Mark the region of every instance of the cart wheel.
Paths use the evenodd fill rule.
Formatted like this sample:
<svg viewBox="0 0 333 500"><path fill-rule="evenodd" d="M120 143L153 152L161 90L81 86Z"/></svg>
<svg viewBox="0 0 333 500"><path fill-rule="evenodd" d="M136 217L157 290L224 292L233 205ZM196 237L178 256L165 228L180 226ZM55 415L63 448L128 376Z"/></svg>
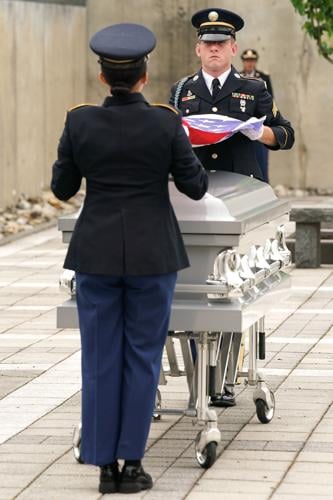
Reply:
<svg viewBox="0 0 333 500"><path fill-rule="evenodd" d="M155 401L155 409L161 409L162 405L162 399L161 394L159 389L157 389ZM153 414L153 422L160 421L161 419L161 414L154 411Z"/></svg>
<svg viewBox="0 0 333 500"><path fill-rule="evenodd" d="M81 457L81 453L80 449L81 443L81 431L82 427L80 423L74 430L73 441L73 452L75 460L79 463L82 464L84 463Z"/></svg>
<svg viewBox="0 0 333 500"><path fill-rule="evenodd" d="M202 468L207 469L211 467L214 463L216 459L217 442L209 442L203 450L202 452L196 450L196 457L199 464Z"/></svg>
<svg viewBox="0 0 333 500"><path fill-rule="evenodd" d="M262 399L257 399L255 402L256 408L256 412L258 419L261 423L266 424L270 422L273 418L275 411L275 402L274 393L270 392L273 403L272 407L270 409L268 406L266 402Z"/></svg>

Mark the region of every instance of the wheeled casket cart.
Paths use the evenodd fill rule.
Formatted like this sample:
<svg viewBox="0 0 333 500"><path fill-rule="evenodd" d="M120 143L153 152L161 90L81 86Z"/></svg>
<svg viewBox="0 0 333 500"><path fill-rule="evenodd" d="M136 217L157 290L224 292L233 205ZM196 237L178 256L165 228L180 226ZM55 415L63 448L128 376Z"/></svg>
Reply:
<svg viewBox="0 0 333 500"><path fill-rule="evenodd" d="M194 201L179 193L171 180L169 189L172 202L191 263L191 267L179 273L173 302L169 333L165 348L169 366L169 370L161 370L160 385L166 383L168 376L186 375L189 393L188 406L182 410L163 407L159 390L156 401L155 419L164 413L184 414L197 421L204 428L199 432L195 445L196 458L203 468L209 468L215 461L217 445L221 438L215 410L210 403L212 396L221 393L224 386L233 387L238 376L243 377L249 385L255 387L253 396L259 421L266 424L274 417L274 394L269 390L257 369L257 359L265 359L265 333L264 320L271 306L287 293L289 282L287 267L290 263L290 253L285 245L284 228L278 225L281 218L289 212L288 202L278 200L270 186L253 178L233 173L217 171L209 174L209 191L201 201ZM61 285L69 290L72 297L57 309L57 327L62 328L78 328L78 322L75 295L75 275L70 271L64 271L61 277ZM69 242L77 218L75 214L59 218L59 226L65 243ZM248 334L248 369L240 371L238 367L243 333ZM179 339L183 359L184 371L179 369L175 348L175 338ZM76 458L80 459L80 430L78 426L74 438L74 450Z"/></svg>

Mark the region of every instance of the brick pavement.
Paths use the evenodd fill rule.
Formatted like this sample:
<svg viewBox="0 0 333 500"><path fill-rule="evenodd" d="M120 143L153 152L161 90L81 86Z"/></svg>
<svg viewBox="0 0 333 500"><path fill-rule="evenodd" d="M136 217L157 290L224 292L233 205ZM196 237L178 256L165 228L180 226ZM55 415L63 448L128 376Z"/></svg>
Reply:
<svg viewBox="0 0 333 500"><path fill-rule="evenodd" d="M260 425L254 415L252 390L238 386L238 407L218 412L223 441L219 447L220 457L209 471L203 471L194 460L193 440L199 429L187 418L167 416L152 425L144 466L155 478L154 490L129 496L134 499L203 500L288 500L333 498L333 266L316 270L293 270L293 285L291 298L275 306L267 321L267 358L264 364L265 375L275 392L277 407L275 418L269 425ZM58 330L55 326L55 309L65 298L58 290L57 282L65 250L56 229L49 229L0 248L0 499L40 500L101 499L97 491L98 468L74 463L71 447L72 431L80 417L79 337L76 330ZM187 395L185 380L174 377L162 390L164 406L183 406ZM125 498L121 495L112 495L114 499Z"/></svg>

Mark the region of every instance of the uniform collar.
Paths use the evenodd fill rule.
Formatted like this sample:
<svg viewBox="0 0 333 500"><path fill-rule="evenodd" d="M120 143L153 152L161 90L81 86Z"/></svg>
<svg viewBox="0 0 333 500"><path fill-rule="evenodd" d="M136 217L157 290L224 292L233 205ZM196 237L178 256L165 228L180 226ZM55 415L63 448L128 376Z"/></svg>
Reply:
<svg viewBox="0 0 333 500"><path fill-rule="evenodd" d="M141 93L132 93L121 96L107 96L104 101L103 103L103 107L109 107L115 105L125 105L139 102L143 102L145 103L147 102L144 97Z"/></svg>
<svg viewBox="0 0 333 500"><path fill-rule="evenodd" d="M209 103L213 102L212 96L206 85L204 78L202 68L200 71L191 78L186 85L185 89L188 88L193 92L193 94L197 95ZM231 66L230 74L228 74L224 84L214 101L214 103L217 102L231 94L232 92L241 87L244 82L239 74L233 66Z"/></svg>
<svg viewBox="0 0 333 500"><path fill-rule="evenodd" d="M212 84L214 79L216 78L219 80L220 84L220 88L222 88L231 71L231 66L230 68L217 77L214 77L209 74L202 69L202 75L209 90L212 95Z"/></svg>
<svg viewBox="0 0 333 500"><path fill-rule="evenodd" d="M233 66L232 66L229 74L223 86L219 92L215 100L215 102L216 102L228 96L234 91L241 87L244 82L244 80L242 80L240 75Z"/></svg>
<svg viewBox="0 0 333 500"><path fill-rule="evenodd" d="M243 72L244 76L249 77L255 77L256 71L254 70L251 72L247 73Z"/></svg>

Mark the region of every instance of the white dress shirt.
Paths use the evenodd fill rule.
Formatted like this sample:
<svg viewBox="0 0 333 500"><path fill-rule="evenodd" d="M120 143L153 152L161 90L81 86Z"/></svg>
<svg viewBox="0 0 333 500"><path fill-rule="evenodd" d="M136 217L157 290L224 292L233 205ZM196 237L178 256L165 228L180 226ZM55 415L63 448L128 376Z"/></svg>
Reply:
<svg viewBox="0 0 333 500"><path fill-rule="evenodd" d="M213 90L212 85L214 79L217 78L219 78L218 79L220 83L220 88L222 88L225 82L231 71L231 68L229 68L229 69L217 77L214 77L209 74L202 69L202 74L206 84L211 94L212 94Z"/></svg>

